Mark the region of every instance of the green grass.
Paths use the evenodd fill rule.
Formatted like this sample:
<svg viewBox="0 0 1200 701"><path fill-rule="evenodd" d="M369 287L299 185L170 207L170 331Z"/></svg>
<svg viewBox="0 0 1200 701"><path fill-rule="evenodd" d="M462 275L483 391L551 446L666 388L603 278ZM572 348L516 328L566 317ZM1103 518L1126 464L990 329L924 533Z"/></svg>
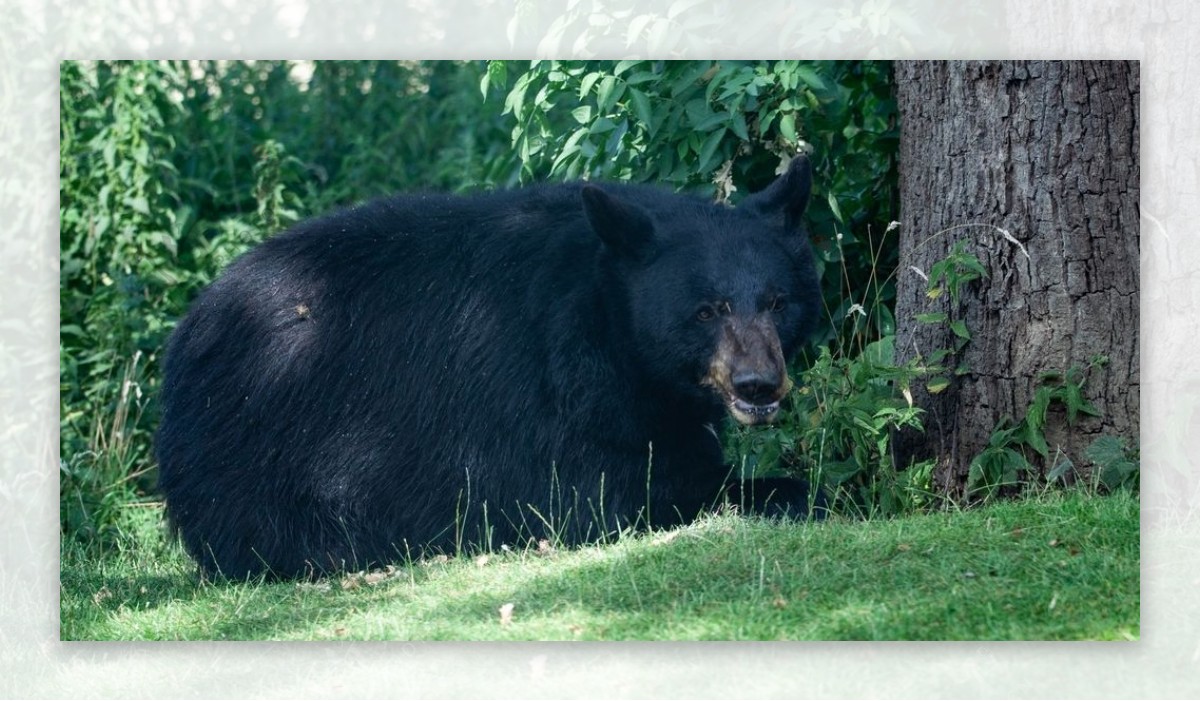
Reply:
<svg viewBox="0 0 1200 701"><path fill-rule="evenodd" d="M676 640L1069 640L1082 639L1133 640L1139 637L1139 507L1136 495L1049 494L965 511L861 522L835 519L821 524L790 524L720 515L680 529L625 538L613 544L568 550L503 552L480 558L441 559L312 583L204 582L179 548L163 539L157 512L143 512L125 547L98 557L71 543L63 543L61 571L61 636L63 640L159 639ZM503 622L500 608L512 603L511 619Z"/></svg>

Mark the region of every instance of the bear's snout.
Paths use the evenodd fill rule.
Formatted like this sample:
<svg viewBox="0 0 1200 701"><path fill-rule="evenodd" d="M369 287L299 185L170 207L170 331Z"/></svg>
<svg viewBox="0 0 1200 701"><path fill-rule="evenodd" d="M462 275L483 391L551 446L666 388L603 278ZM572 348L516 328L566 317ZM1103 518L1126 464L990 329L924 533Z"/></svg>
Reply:
<svg viewBox="0 0 1200 701"><path fill-rule="evenodd" d="M792 385L786 371L786 364L774 323L768 315L761 314L751 318L727 317L723 322L719 338L703 384L713 387L720 395L732 417L741 423L749 425L770 422L777 416L781 401Z"/></svg>
<svg viewBox="0 0 1200 701"><path fill-rule="evenodd" d="M782 375L772 369L764 371L753 370L737 372L732 375L732 386L734 394L740 399L753 404L766 404L776 400L779 388L783 385Z"/></svg>

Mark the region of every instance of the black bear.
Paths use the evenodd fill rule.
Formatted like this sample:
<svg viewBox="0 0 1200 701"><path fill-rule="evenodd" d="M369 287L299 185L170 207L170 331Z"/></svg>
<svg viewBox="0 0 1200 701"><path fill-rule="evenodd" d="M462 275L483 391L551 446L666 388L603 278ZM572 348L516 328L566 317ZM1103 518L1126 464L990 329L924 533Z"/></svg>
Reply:
<svg viewBox="0 0 1200 701"><path fill-rule="evenodd" d="M801 217L810 195L809 159L800 155L773 183L735 208L647 186L575 183L465 196L422 194L383 199L299 224L241 256L199 296L168 342L156 452L169 520L192 556L211 574L289 577L368 567L468 545L489 547L553 536L574 544L638 525L664 526L687 522L728 494L754 508L804 515L805 485L786 479L738 484L723 458L717 427L726 413L744 424L769 422L791 384L784 366L818 319L820 294Z"/></svg>

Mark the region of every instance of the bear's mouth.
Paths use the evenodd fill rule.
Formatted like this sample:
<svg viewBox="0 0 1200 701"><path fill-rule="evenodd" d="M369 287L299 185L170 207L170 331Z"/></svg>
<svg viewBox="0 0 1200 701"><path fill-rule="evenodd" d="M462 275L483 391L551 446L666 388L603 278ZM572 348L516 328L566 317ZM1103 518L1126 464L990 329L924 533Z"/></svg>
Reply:
<svg viewBox="0 0 1200 701"><path fill-rule="evenodd" d="M728 412L735 420L744 425L751 425L771 423L780 411L780 401L778 400L765 404L755 404L734 396L729 396L726 402Z"/></svg>

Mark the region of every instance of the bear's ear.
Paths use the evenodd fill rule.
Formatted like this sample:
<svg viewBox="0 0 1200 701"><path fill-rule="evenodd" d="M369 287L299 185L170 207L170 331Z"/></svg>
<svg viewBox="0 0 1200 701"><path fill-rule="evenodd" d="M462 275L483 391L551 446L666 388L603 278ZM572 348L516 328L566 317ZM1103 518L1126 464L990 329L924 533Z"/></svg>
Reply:
<svg viewBox="0 0 1200 701"><path fill-rule="evenodd" d="M583 206L590 226L611 250L618 255L637 259L645 256L651 248L654 232L654 226L648 214L638 206L624 202L612 196L596 186L587 185L582 188Z"/></svg>
<svg viewBox="0 0 1200 701"><path fill-rule="evenodd" d="M809 158L804 154L799 154L792 159L786 171L765 189L749 196L738 207L748 208L764 216L773 217L782 214L785 228L790 232L796 229L807 206L811 191L812 178Z"/></svg>

